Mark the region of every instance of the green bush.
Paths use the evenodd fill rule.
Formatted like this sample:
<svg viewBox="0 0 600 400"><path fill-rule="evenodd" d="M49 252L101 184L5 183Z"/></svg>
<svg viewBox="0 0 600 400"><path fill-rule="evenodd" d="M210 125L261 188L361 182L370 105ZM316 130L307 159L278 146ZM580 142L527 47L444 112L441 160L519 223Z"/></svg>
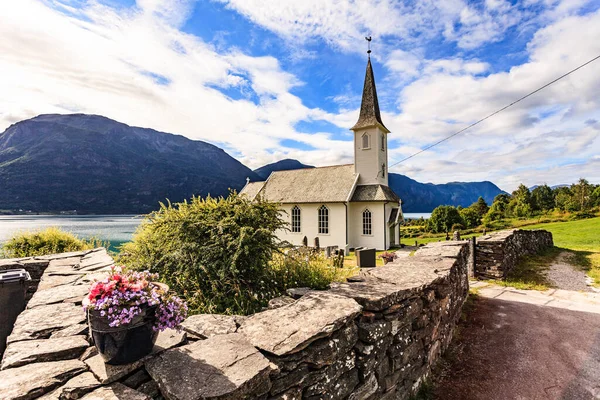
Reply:
<svg viewBox="0 0 600 400"><path fill-rule="evenodd" d="M271 298L281 295L284 290L292 286L308 286L319 289L327 286L338 272L325 268L324 261L313 257L298 257L284 256L280 250L280 242L275 234L275 230L287 228L281 217L278 205L262 200L252 201L233 193L227 198L194 198L188 202L164 205L144 219L134 236L133 241L121 247L119 262L131 268L159 273L161 277L173 290L186 299L192 313L247 314L261 310Z"/></svg>
<svg viewBox="0 0 600 400"><path fill-rule="evenodd" d="M108 245L92 238L88 240L78 238L72 234L53 227L39 231L18 233L3 244L1 253L4 257L11 258L38 256L74 251L79 251Z"/></svg>
<svg viewBox="0 0 600 400"><path fill-rule="evenodd" d="M439 206L434 209L428 222L428 229L433 233L441 233L450 232L454 224L463 224L464 221L462 219L458 209L452 206Z"/></svg>

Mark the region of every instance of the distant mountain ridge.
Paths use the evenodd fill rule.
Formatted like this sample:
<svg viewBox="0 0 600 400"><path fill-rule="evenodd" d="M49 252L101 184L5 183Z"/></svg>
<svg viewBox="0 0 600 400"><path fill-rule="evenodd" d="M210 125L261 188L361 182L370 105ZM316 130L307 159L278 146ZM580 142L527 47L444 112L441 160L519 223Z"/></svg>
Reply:
<svg viewBox="0 0 600 400"><path fill-rule="evenodd" d="M477 201L479 196L483 197L490 206L495 196L504 192L490 181L476 182L452 182L444 184L421 183L404 175L389 172L389 186L399 195L403 202L402 208L404 212L430 212L439 205L450 205L466 207ZM289 170L313 167L292 159L286 159L278 162L266 165L253 171L263 179L267 179L269 174L274 171Z"/></svg>
<svg viewBox="0 0 600 400"><path fill-rule="evenodd" d="M158 203L166 201L178 202L196 195L227 195L229 189L241 190L248 178L252 181L264 180L274 171L313 167L292 159L287 159L251 170L219 148L206 142L191 140L186 137L127 125L102 116L79 114L63 115L47 114L13 124L0 135L0 210L30 210L34 212L55 212L76 210L80 214L113 214L146 213L158 209ZM429 212L441 204L468 206L482 196L490 204L496 195L503 192L491 182L456 182L440 185L420 183L403 175L389 173L390 186L402 198L404 212Z"/></svg>
<svg viewBox="0 0 600 400"><path fill-rule="evenodd" d="M271 172L285 170L292 170L308 168L314 168L314 166L307 165L303 164L297 160L293 159L284 159L277 162L269 164L254 170L254 171L262 180L266 180L271 173Z"/></svg>
<svg viewBox="0 0 600 400"><path fill-rule="evenodd" d="M168 199L174 203L196 195L227 195L229 188L240 190L248 177L258 180L254 172L216 146L205 142L191 140L183 136L165 133L150 129L134 127L97 115L72 114L68 115L43 115L14 124L0 134L0 209L11 210L19 209L40 212L75 210L79 213L110 214L145 213L158 209L158 202Z"/></svg>

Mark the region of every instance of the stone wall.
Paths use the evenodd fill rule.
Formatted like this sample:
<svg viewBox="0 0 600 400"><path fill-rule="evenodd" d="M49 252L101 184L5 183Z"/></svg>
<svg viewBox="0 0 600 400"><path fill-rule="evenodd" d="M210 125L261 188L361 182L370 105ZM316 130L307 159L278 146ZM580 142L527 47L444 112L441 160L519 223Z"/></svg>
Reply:
<svg viewBox="0 0 600 400"><path fill-rule="evenodd" d="M501 279L505 278L507 274L517 263L522 255L534 254L553 246L553 238L550 232L543 230L507 230L493 233L478 239L476 249L476 259L475 274L478 278L489 279Z"/></svg>
<svg viewBox="0 0 600 400"><path fill-rule="evenodd" d="M296 298L286 297L271 301L271 308L248 317L216 315L195 315L184 321L184 332L169 331L161 333L152 354L136 363L124 366L106 366L90 342L84 315L79 303L92 280L104 273L110 263L104 250L62 258L50 262L41 278L38 290L15 323L0 370L0 399L124 398L131 399L350 399L407 399L418 387L450 342L453 330L468 292L467 267L468 247L465 242L432 243L418 250L414 256L401 259L385 266L368 270L348 282L336 284L328 291L293 291Z"/></svg>

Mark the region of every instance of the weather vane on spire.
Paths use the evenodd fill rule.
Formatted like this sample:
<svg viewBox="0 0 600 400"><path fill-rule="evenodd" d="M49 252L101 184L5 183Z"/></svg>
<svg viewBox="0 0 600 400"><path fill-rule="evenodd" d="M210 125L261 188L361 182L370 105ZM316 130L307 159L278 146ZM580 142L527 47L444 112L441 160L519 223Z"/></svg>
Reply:
<svg viewBox="0 0 600 400"><path fill-rule="evenodd" d="M370 45L372 38L371 36L368 36L364 38L367 40L368 44L368 49L367 53L370 60L370 54L371 52Z"/></svg>

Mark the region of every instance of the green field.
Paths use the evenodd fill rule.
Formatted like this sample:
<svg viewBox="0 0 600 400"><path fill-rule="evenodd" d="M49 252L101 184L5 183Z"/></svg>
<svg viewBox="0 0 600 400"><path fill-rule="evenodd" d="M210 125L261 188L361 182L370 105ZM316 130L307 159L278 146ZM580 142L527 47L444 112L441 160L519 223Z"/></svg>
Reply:
<svg viewBox="0 0 600 400"><path fill-rule="evenodd" d="M553 234L554 242L555 246L567 249L591 252L600 252L600 218L592 218L574 221L548 223L526 226L521 229L543 229L549 231Z"/></svg>

